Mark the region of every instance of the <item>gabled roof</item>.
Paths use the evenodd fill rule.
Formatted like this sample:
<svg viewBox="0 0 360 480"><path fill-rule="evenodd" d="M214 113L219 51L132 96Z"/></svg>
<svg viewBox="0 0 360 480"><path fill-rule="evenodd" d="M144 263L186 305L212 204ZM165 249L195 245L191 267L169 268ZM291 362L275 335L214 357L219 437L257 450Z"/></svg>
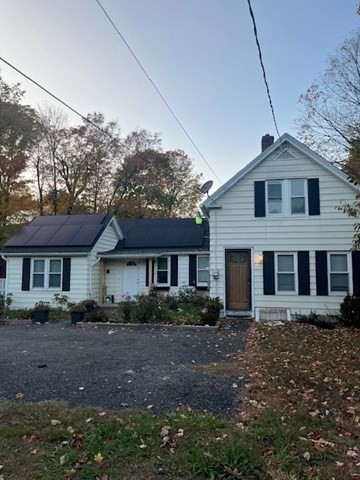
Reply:
<svg viewBox="0 0 360 480"><path fill-rule="evenodd" d="M93 215L69 215L41 216L37 217L14 234L4 245L2 249L2 254L15 253L27 253L76 252L78 253L91 251L105 229L114 218L112 215L95 214ZM116 228L119 226L114 221Z"/></svg>
<svg viewBox="0 0 360 480"><path fill-rule="evenodd" d="M351 183L343 172L321 156L309 148L289 134L285 133L276 141L225 183L202 203L201 207L207 208L211 208L219 198L229 190L238 182L270 156L272 154L278 150L280 154L282 150L287 151L289 144L296 149L305 155L317 164L342 181L355 191L358 189Z"/></svg>
<svg viewBox="0 0 360 480"><path fill-rule="evenodd" d="M120 228L125 238L121 239L113 250L106 252L101 252L99 256L106 256L117 255L119 256L132 255L144 256L150 254L159 255L162 253L174 253L204 251L209 251L209 231L208 222L204 219L202 224L197 225L194 218L178 218L174 219L147 219L125 220L119 221Z"/></svg>

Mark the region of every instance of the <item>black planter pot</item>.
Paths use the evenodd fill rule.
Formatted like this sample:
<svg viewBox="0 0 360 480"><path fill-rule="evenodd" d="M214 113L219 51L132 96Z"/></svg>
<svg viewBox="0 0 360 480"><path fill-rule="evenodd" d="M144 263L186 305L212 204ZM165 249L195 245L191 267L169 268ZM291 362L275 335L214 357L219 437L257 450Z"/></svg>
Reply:
<svg viewBox="0 0 360 480"><path fill-rule="evenodd" d="M72 324L76 324L76 323L84 320L85 312L80 312L74 311L76 312L71 312L71 322Z"/></svg>
<svg viewBox="0 0 360 480"><path fill-rule="evenodd" d="M49 310L34 310L32 316L33 322L36 323L43 323L41 324L48 322L49 312Z"/></svg>

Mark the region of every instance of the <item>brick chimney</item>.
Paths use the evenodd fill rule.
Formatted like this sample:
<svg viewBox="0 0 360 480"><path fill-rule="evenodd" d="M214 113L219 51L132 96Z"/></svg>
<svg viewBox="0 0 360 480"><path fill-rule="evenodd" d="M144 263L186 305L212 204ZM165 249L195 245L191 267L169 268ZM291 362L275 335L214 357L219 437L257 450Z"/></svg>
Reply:
<svg viewBox="0 0 360 480"><path fill-rule="evenodd" d="M263 136L261 142L261 151L263 152L274 143L274 137L268 134L267 134Z"/></svg>

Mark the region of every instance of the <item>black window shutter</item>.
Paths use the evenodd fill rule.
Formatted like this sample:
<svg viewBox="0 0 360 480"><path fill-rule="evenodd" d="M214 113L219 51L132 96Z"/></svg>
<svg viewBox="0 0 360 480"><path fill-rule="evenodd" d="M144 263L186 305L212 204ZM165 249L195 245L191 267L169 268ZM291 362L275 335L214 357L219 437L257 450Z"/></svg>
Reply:
<svg viewBox="0 0 360 480"><path fill-rule="evenodd" d="M327 255L326 251L315 251L316 269L316 289L317 295L328 295L328 276Z"/></svg>
<svg viewBox="0 0 360 480"><path fill-rule="evenodd" d="M308 199L309 215L320 215L320 200L319 183L319 179L317 178L312 178L314 179L309 179L307 180L308 184Z"/></svg>
<svg viewBox="0 0 360 480"><path fill-rule="evenodd" d="M255 217L265 217L266 213L265 208L265 181L255 181L254 184L254 197L255 213Z"/></svg>
<svg viewBox="0 0 360 480"><path fill-rule="evenodd" d="M71 258L69 257L64 257L63 260L63 268L62 287L62 291L70 291L70 284L71 264Z"/></svg>
<svg viewBox="0 0 360 480"><path fill-rule="evenodd" d="M22 287L21 287L23 291L29 291L30 289L30 277L31 259L29 258L23 258L22 271Z"/></svg>
<svg viewBox="0 0 360 480"><path fill-rule="evenodd" d="M189 286L196 286L197 280L197 274L196 269L197 271L197 265L196 267L197 260L196 255L189 255Z"/></svg>
<svg viewBox="0 0 360 480"><path fill-rule="evenodd" d="M299 295L310 295L310 279L309 256L309 251L299 251L297 255L298 255L298 291Z"/></svg>
<svg viewBox="0 0 360 480"><path fill-rule="evenodd" d="M178 257L177 255L173 255L169 258L171 258L171 276L170 285L173 286L177 286L178 284Z"/></svg>
<svg viewBox="0 0 360 480"><path fill-rule="evenodd" d="M353 251L352 254L352 269L353 289L353 293L359 296L360 292L360 251Z"/></svg>
<svg viewBox="0 0 360 480"><path fill-rule="evenodd" d="M265 295L275 295L275 274L274 255L274 251L263 251L263 286Z"/></svg>

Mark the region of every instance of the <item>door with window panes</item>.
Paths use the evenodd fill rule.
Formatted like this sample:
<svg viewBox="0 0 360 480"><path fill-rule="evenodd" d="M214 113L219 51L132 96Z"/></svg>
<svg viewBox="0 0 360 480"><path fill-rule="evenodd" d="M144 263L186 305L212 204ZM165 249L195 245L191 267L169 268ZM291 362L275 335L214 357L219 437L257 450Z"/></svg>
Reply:
<svg viewBox="0 0 360 480"><path fill-rule="evenodd" d="M226 250L226 308L229 310L242 310L247 311L251 310L251 273L250 264L251 254L250 250Z"/></svg>

